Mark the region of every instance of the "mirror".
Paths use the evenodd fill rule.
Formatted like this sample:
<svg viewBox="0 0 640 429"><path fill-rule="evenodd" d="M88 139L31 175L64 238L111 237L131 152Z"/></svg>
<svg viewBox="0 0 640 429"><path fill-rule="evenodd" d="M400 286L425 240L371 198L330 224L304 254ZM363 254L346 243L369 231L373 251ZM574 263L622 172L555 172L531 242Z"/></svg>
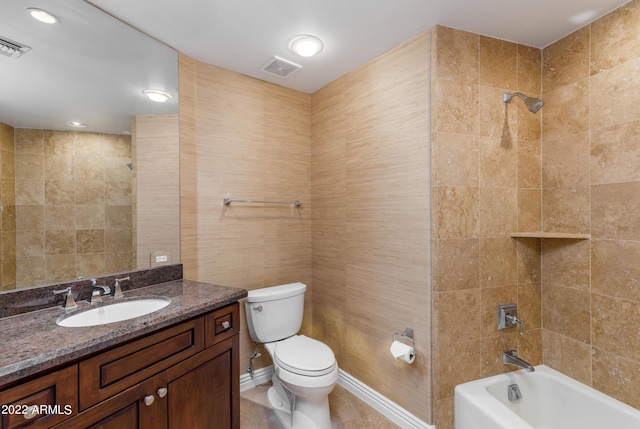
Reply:
<svg viewBox="0 0 640 429"><path fill-rule="evenodd" d="M177 149L178 75L178 53L82 0L55 2L44 0L4 0L0 22L0 176L2 180L1 197L2 278L0 290L60 282L81 276L86 278L150 266L149 258L136 262L138 198L143 196L136 188L136 180L140 180L136 158L139 140L151 145L164 137L151 134L167 119ZM46 24L33 19L27 8L41 8L58 18L55 24ZM170 94L171 98L163 103L151 102L142 92L148 88ZM140 124L148 135L137 135L131 124ZM146 161L156 151L147 149L143 151ZM68 124L73 121L86 125L82 128L75 128ZM178 169L172 169L172 175L178 176ZM154 118L148 125L146 118Z"/></svg>

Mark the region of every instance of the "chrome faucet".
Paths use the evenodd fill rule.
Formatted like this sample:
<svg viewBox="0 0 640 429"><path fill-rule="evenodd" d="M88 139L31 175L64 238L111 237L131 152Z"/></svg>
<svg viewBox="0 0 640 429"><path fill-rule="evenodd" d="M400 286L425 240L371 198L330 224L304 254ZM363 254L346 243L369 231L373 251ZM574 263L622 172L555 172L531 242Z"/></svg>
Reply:
<svg viewBox="0 0 640 429"><path fill-rule="evenodd" d="M98 285L96 284L97 280L95 279L91 279L92 285L92 289L89 302L93 304L102 302L102 291L106 295L110 294L111 290L108 286Z"/></svg>
<svg viewBox="0 0 640 429"><path fill-rule="evenodd" d="M121 288L120 282L123 281L128 281L130 280L130 276L128 276L123 278L117 279L115 279L114 292L114 299L118 298L122 298L124 295Z"/></svg>
<svg viewBox="0 0 640 429"><path fill-rule="evenodd" d="M503 364L508 365L512 365L517 366L523 368L528 372L534 372L535 368L532 365L518 357L516 350L510 350L503 352L502 357Z"/></svg>
<svg viewBox="0 0 640 429"><path fill-rule="evenodd" d="M53 291L53 295L65 294L66 300L65 299L65 304L64 306L65 310L69 310L77 308L77 305L72 294L72 290L71 287L68 287L62 290Z"/></svg>

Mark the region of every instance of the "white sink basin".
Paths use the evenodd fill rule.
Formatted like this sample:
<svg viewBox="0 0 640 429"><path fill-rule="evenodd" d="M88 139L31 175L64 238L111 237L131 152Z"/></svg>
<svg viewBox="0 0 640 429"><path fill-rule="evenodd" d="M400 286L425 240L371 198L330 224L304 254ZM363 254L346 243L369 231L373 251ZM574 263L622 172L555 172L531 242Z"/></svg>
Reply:
<svg viewBox="0 0 640 429"><path fill-rule="evenodd" d="M130 319L145 315L159 310L170 304L171 300L165 297L144 297L137 299L129 299L125 301L120 301L76 313L61 316L56 322L58 326L69 327L84 327L101 325Z"/></svg>

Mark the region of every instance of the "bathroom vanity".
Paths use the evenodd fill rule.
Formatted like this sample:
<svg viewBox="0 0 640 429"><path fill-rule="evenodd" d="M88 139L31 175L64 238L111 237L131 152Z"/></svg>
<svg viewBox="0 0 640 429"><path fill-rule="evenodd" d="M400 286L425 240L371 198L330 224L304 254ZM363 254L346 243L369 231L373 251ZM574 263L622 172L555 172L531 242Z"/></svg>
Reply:
<svg viewBox="0 0 640 429"><path fill-rule="evenodd" d="M95 326L70 328L58 326L55 321L66 312L61 306L54 307L0 319L1 350L0 357L0 429L26 427L33 428L239 428L239 382L238 335L240 323L238 300L247 295L245 290L185 280L174 280L168 282L126 291L125 298L160 296L171 298L171 303L167 307L147 315L128 320ZM77 312L92 306L86 302L78 302ZM105 306L112 297L105 297Z"/></svg>

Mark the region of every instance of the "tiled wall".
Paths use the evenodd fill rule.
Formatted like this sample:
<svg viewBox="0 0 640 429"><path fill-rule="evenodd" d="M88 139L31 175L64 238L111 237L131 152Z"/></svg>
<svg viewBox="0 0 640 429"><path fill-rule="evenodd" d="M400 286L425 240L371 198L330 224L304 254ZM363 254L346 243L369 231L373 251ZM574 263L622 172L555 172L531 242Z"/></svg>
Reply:
<svg viewBox="0 0 640 429"><path fill-rule="evenodd" d="M312 220L313 276L313 335L331 346L343 370L424 420L432 421L431 381L432 377L430 256L429 127L430 32L426 32L338 79L312 95ZM402 332L407 326L414 329L417 357L412 366L394 361L389 351L394 332Z"/></svg>
<svg viewBox="0 0 640 429"><path fill-rule="evenodd" d="M131 144L128 136L29 129L15 129L15 157L16 287L24 287L71 279L81 276L132 270L132 190L134 174L127 164L131 162Z"/></svg>
<svg viewBox="0 0 640 429"><path fill-rule="evenodd" d="M640 259L640 63L640 0L635 0L544 49L543 96L547 103L543 109L542 163L543 221L545 229L590 233L592 240L544 240L542 249L543 261L542 283L543 353L545 363L624 402L640 409L640 271L637 264Z"/></svg>
<svg viewBox="0 0 640 429"><path fill-rule="evenodd" d="M10 126L0 122L0 208L1 214L0 219L0 236L2 253L0 251L0 291L15 289L16 277L16 258L15 245L16 237L15 228L16 224L15 213L15 177L14 154L14 129Z"/></svg>
<svg viewBox="0 0 640 429"><path fill-rule="evenodd" d="M310 198L310 95L304 94L180 56L180 246L185 278L249 289L299 281L309 285L306 308L311 309L311 218L312 202ZM240 362L244 371L255 348L245 326L244 306L241 306L241 343ZM223 198L269 201L303 201L302 206L239 203L223 206ZM253 363L258 368L271 364L263 348L261 358ZM306 311L303 331L310 333L311 311Z"/></svg>
<svg viewBox="0 0 640 429"><path fill-rule="evenodd" d="M434 391L435 423L439 429L453 429L453 390L456 384L511 370L500 362L502 351L515 348L523 358L536 365L541 362L540 274L539 239L510 239L512 231L540 230L540 116L530 113L519 98L508 104L503 103L503 93L518 91L535 96L540 96L541 50L444 27L438 26L433 29L432 118L432 181L434 276ZM496 306L517 302L519 317L526 321L524 336L519 336L515 328L507 331L497 331Z"/></svg>

